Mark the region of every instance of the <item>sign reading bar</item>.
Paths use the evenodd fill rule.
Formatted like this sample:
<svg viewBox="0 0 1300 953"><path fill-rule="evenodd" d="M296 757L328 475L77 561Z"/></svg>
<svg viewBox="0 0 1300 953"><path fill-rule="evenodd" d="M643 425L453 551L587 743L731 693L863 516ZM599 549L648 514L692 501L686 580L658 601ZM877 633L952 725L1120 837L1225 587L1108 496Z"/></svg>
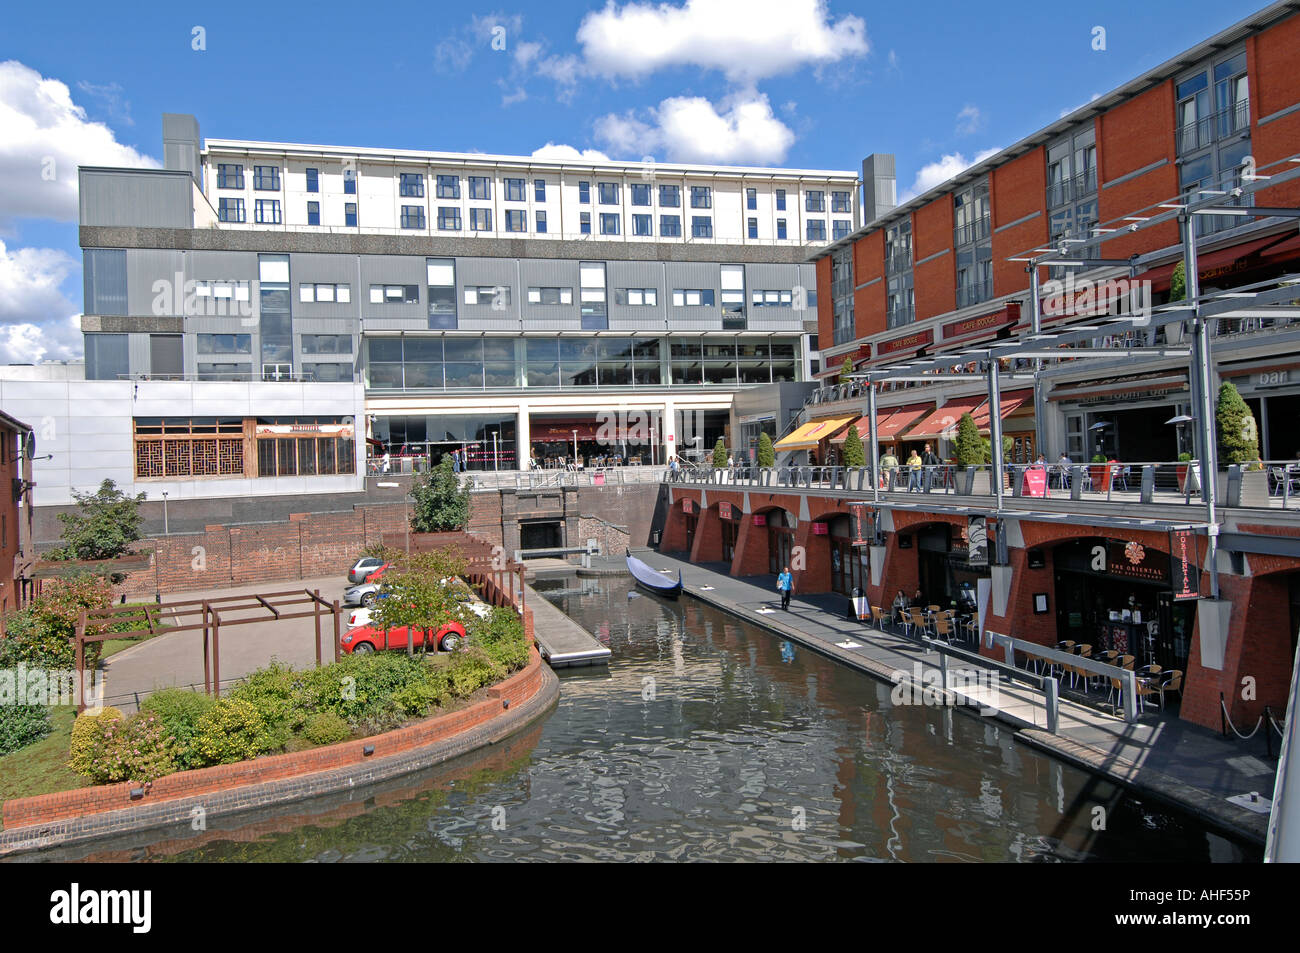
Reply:
<svg viewBox="0 0 1300 953"><path fill-rule="evenodd" d="M1183 601L1200 598L1199 567L1197 563L1198 548L1194 531L1188 528L1170 530L1170 573L1174 601Z"/></svg>
<svg viewBox="0 0 1300 953"><path fill-rule="evenodd" d="M932 328L924 331L885 341L876 344L876 357L907 350L915 350L932 344L934 339L934 332Z"/></svg>

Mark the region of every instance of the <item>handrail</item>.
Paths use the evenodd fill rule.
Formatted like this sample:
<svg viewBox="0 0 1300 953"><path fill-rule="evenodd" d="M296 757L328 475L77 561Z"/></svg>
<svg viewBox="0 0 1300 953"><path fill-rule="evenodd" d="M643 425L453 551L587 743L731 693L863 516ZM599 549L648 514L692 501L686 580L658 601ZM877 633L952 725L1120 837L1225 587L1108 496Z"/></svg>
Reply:
<svg viewBox="0 0 1300 953"><path fill-rule="evenodd" d="M1298 750L1296 708L1300 695L1300 647L1298 647L1293 669L1290 691L1288 698L1286 723L1279 755L1264 857L1265 863L1282 862L1294 862L1300 859L1300 791L1297 787L1300 779L1290 761Z"/></svg>
<svg viewBox="0 0 1300 953"><path fill-rule="evenodd" d="M993 644L1004 646L1007 664L1014 666L1014 658L1016 652L1090 672L1109 679L1119 678L1121 682L1125 715L1125 720L1131 723L1137 720L1136 674L1133 670L1125 669L1085 656L1076 655L1056 649L989 631L988 635Z"/></svg>

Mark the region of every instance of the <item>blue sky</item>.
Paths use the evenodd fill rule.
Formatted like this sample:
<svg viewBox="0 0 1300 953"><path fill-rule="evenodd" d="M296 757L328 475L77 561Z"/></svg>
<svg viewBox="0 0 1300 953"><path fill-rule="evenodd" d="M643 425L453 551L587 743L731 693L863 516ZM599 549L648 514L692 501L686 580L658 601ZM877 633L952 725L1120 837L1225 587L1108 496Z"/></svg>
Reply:
<svg viewBox="0 0 1300 953"><path fill-rule="evenodd" d="M81 310L81 273L75 221L75 165L161 161L161 112L193 112L204 136L529 155L547 144L623 157L856 170L871 151L896 153L900 193L933 186L984 154L1011 143L1264 6L1262 2L1231 8L1205 0L1113 0L1067 5L1020 1L881 4L835 0L682 0L658 5L586 2L480 5L471 3L418 7L328 3L200 8L170 4L12 4L0 48L0 361L79 356L81 344L70 317ZM1094 49L1096 27L1104 28L1105 50Z"/></svg>

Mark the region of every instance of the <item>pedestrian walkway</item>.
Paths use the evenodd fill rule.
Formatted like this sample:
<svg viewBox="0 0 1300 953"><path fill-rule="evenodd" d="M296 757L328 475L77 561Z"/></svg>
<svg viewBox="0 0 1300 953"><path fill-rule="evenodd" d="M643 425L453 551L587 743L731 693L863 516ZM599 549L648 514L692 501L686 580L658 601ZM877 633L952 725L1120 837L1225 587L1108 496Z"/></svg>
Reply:
<svg viewBox="0 0 1300 953"><path fill-rule="evenodd" d="M996 711L974 707L963 709L993 717L1018 729L1017 737L1025 743L1155 797L1175 803L1219 825L1263 842L1269 817L1228 802L1226 798L1258 792L1261 798L1271 798L1276 762L1266 758L1263 741L1235 742L1173 716L1148 710L1133 724L1093 707L1062 700L1057 733L1048 732L1045 705L1040 691L1003 679L996 689ZM938 685L939 653L913 637L878 629L847 617L847 598L837 594L794 595L788 612L782 612L774 575L732 578L725 564L694 564L678 556L652 553L642 556L657 568L682 569L684 593L884 680L915 679L916 673Z"/></svg>

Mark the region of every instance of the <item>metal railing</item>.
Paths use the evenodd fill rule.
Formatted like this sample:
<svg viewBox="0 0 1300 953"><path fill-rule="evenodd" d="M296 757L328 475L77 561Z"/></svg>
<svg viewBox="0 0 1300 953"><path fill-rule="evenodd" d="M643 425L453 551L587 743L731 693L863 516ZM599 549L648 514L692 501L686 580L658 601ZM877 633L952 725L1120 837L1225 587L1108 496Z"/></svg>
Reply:
<svg viewBox="0 0 1300 953"><path fill-rule="evenodd" d="M989 300L992 296L992 283L991 278L977 281L971 281L957 286L957 308L963 308Z"/></svg>
<svg viewBox="0 0 1300 953"><path fill-rule="evenodd" d="M471 490L489 490L505 488L527 491L564 487L619 486L660 483L668 480L669 468L661 465L632 465L623 467L518 471L509 470L493 471L469 471L463 474Z"/></svg>
<svg viewBox="0 0 1300 953"><path fill-rule="evenodd" d="M1180 155L1209 145L1218 140L1250 128L1250 104L1248 99L1243 99L1213 114L1184 124L1178 130L1178 151Z"/></svg>
<svg viewBox="0 0 1300 953"><path fill-rule="evenodd" d="M1201 469L1196 461L1176 462L1123 462L1051 464L1004 463L1002 497L1007 500L1203 506ZM990 464L968 466L946 463L932 466L880 466L878 479L873 479L870 467L804 466L705 468L665 473L665 482L684 484L729 484L750 487L770 487L869 494L936 495L989 498L996 496ZM1231 466L1216 474L1216 498L1227 508L1300 510L1300 461L1290 460Z"/></svg>
<svg viewBox="0 0 1300 953"><path fill-rule="evenodd" d="M1097 191L1096 168L1088 168L1070 178L1048 184L1046 195L1048 208L1055 208L1092 194Z"/></svg>

